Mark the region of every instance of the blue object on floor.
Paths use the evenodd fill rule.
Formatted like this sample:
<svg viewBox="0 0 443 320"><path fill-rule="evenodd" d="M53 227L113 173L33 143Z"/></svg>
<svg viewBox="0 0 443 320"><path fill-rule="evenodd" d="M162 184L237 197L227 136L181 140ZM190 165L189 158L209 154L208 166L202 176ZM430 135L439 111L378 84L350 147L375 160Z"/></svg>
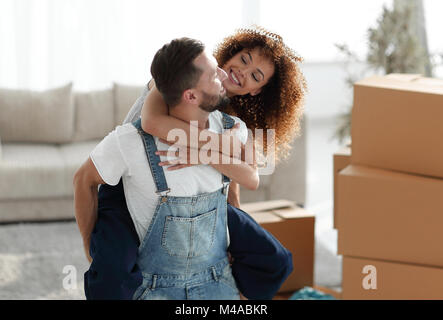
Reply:
<svg viewBox="0 0 443 320"><path fill-rule="evenodd" d="M332 296L330 295L314 289L310 287L304 287L304 288L294 293L288 300L337 300Z"/></svg>

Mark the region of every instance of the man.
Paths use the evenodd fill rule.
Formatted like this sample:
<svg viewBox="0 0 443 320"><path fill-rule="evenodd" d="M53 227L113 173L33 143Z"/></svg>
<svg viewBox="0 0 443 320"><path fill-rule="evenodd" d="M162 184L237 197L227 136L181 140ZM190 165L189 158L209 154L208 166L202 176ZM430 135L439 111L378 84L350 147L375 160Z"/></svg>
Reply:
<svg viewBox="0 0 443 320"><path fill-rule="evenodd" d="M221 219L226 209L226 198L217 193L217 186L221 186L220 174L208 166L193 167L173 172L164 171L156 165L157 160L149 151L145 152L139 131L131 123L118 128L104 139L92 152L90 158L75 175L75 193L76 215L88 257L91 234L95 224L97 208L97 186L101 183L102 203L113 199L113 206L99 206L103 217L98 222L108 227L107 234L100 225L92 238L92 254L94 258L90 270L96 273L96 261L103 261L103 257L115 257L115 263L109 262L107 274L126 275L118 289L126 289L125 294L132 294L137 285L142 284L135 293L134 298L149 298L164 297L176 299L196 298L215 299L237 298L237 290L225 258L227 245L226 220ZM209 117L217 129L221 128L222 119L220 112L210 113L218 105L227 102L221 82L226 75L217 66L214 58L204 52L201 43L190 39L178 39L163 47L154 58L151 70L157 86L170 107L170 114L186 121L197 120L200 127L205 128ZM212 191L214 197L209 204L207 199L200 203L203 211L216 207L216 211L200 212L192 209L197 202L185 209L180 205L179 216L174 205L175 197L196 199L198 193ZM123 193L113 192L103 184L116 185L121 177L125 188L128 208L132 218L126 219L121 216L103 215L104 211L113 209L126 210L124 201L115 202L116 196ZM203 272L206 283L202 286L200 278L185 282L168 283L166 288L164 273L186 275L197 271ZM173 209L162 209L154 192L155 182L159 190L168 184L172 191L161 200ZM121 238L130 243L142 243L139 257L129 244L126 251L122 249ZM254 224L247 216L237 215L238 226ZM145 139L145 143L154 148L162 144L155 140ZM122 228L115 227L114 238L108 226L119 226L116 219L120 219ZM88 286L87 279L94 278L94 274L85 274L85 291ZM292 270L292 266L280 268L286 276ZM102 279L92 279L104 283L103 275L107 275L103 270L97 272ZM140 278L143 270L145 274L154 272L151 277ZM208 230L219 230L214 239L214 232L208 234ZM145 239L155 239L161 233L162 237L153 242ZM279 245L267 245L271 251ZM163 216L159 221L158 212L162 212ZM192 281L200 282L199 286L193 285ZM157 178L163 174L166 179ZM186 268L186 273L179 273ZM279 278L274 281L279 285ZM194 83L190 86L186 81ZM167 222L159 222L164 218Z"/></svg>
<svg viewBox="0 0 443 320"><path fill-rule="evenodd" d="M75 176L75 201L77 221L88 253L88 246L95 221L97 186L103 184L116 185L121 177L124 183L129 210L141 243L137 263L143 274L143 282L136 292L133 298L148 299L164 298L171 299L237 299L239 295L229 264L227 253L226 191L229 181L211 166L196 166L175 172L166 172L158 164L159 158L155 153L160 142L142 131L140 121L134 124L128 124L118 127L103 140L92 152L90 157ZM214 58L205 51L203 44L195 40L183 38L174 40L159 50L152 61L151 72L158 88L170 108L170 115L186 121L196 121L199 128L206 128L211 114L211 122L215 122L214 129L222 125L222 118L217 114L211 112L228 101L222 82L227 76L218 66Z"/></svg>

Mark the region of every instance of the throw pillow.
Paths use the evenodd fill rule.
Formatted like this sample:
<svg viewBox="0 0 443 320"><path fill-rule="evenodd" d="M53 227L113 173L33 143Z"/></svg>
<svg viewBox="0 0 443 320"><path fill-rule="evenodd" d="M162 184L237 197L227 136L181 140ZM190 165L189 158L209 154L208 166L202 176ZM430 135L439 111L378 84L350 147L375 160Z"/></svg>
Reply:
<svg viewBox="0 0 443 320"><path fill-rule="evenodd" d="M78 92L74 94L75 106L75 124L74 141L84 141L104 138L115 127L114 112L113 89L106 89L108 90L85 92Z"/></svg>
<svg viewBox="0 0 443 320"><path fill-rule="evenodd" d="M115 126L121 125L127 114L137 99L141 96L143 92L144 86L136 86L126 85L114 83L114 92L115 114Z"/></svg>
<svg viewBox="0 0 443 320"><path fill-rule="evenodd" d="M44 91L39 91L8 89L0 88L0 132L3 142L28 142L51 143L62 143L70 141L73 135L74 119L72 88L72 82L64 86Z"/></svg>

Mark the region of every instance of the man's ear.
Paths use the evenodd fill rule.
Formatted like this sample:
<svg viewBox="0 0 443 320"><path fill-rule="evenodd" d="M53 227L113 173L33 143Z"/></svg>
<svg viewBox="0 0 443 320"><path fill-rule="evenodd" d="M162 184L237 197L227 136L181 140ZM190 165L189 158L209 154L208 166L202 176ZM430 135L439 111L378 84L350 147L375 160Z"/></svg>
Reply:
<svg viewBox="0 0 443 320"><path fill-rule="evenodd" d="M260 88L250 93L251 96L253 96L257 95L261 92L262 88Z"/></svg>
<svg viewBox="0 0 443 320"><path fill-rule="evenodd" d="M182 97L185 102L190 103L197 103L197 98L193 90L192 89L188 89L184 91Z"/></svg>

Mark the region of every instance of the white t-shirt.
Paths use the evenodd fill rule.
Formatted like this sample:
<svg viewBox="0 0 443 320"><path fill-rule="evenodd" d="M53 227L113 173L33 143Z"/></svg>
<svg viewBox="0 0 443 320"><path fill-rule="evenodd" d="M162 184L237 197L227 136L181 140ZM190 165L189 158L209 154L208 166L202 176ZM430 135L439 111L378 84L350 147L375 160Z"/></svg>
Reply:
<svg viewBox="0 0 443 320"><path fill-rule="evenodd" d="M95 147L90 156L102 179L109 185L116 185L122 177L125 193L126 201L138 235L141 242L144 237L152 219L159 197L156 193L156 189L141 137L131 122L117 127L110 133ZM222 174L209 165L195 165L193 166L171 171L164 170L165 176L168 186L171 190L169 196L189 197L204 193L214 192L222 187ZM209 130L220 134L224 131L223 126L222 113L217 110L209 114ZM236 134L242 143L246 143L248 133L245 123L236 117L232 117L236 123L240 122L240 127ZM153 137L159 150L167 150L170 146L160 142L157 137ZM160 161L164 161L168 158L162 156Z"/></svg>

